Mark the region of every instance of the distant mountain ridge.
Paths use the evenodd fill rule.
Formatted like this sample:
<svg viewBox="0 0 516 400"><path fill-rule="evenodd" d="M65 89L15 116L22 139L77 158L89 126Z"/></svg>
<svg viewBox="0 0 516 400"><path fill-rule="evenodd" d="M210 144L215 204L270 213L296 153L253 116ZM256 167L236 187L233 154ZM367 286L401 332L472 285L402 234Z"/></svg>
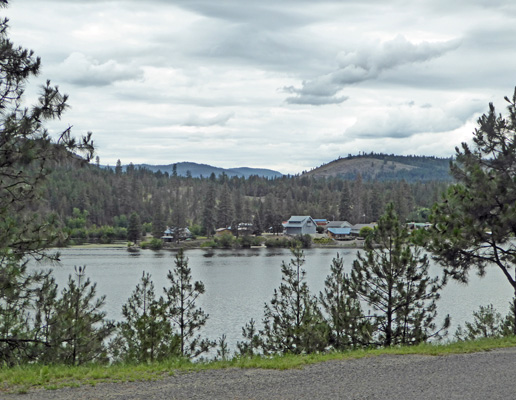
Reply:
<svg viewBox="0 0 516 400"><path fill-rule="evenodd" d="M350 155L345 158L340 158L304 173L303 176L324 177L339 177L345 179L355 179L360 175L363 180L376 180L381 181L400 180L404 180L408 182L423 181L452 181L449 165L453 158L441 158L430 156L402 156L370 153L354 156Z"/></svg>
<svg viewBox="0 0 516 400"><path fill-rule="evenodd" d="M449 165L453 158L442 158L431 156L405 156L371 153L365 154L349 155L345 158L340 158L315 168L307 172L303 172L300 176L320 178L338 177L343 179L354 180L360 175L363 180L368 181L376 180L381 181L395 181L404 180L408 182L427 181L439 181L450 182L454 179L450 175ZM177 175L185 177L189 175L195 178L203 177L208 178L213 173L217 177L224 174L230 177L243 177L247 179L251 176L258 176L270 179L284 177L282 173L271 169L242 167L226 169L205 164L190 162L179 162L166 165L134 164L134 168L143 168L155 172L159 171L173 175L175 165ZM123 171L127 169L128 165L122 165ZM108 168L115 169L110 166Z"/></svg>
<svg viewBox="0 0 516 400"><path fill-rule="evenodd" d="M163 173L173 174L174 166L175 164L177 175L185 177L189 175L196 178L202 177L207 178L213 173L217 176L224 174L230 177L243 177L248 178L251 176L257 176L269 178L276 178L281 177L284 175L277 171L269 169L242 167L226 169L205 164L201 164L190 162L181 162L165 165L135 164L135 168L141 167L149 170L153 172L161 171ZM127 165L124 165L122 170L126 171Z"/></svg>

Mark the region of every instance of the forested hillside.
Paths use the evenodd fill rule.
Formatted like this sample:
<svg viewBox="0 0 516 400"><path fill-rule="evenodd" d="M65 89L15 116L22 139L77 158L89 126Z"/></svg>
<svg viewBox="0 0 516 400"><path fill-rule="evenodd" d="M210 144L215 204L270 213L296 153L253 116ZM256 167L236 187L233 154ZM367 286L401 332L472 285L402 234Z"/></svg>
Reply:
<svg viewBox="0 0 516 400"><path fill-rule="evenodd" d="M281 222L293 215L310 215L315 218L324 218L332 220L347 220L352 223L376 221L388 202L393 202L401 219L426 220L425 209L432 206L448 183L435 181L408 183L404 181L365 181L359 176L352 180L333 177L321 178L306 175L271 179L254 176L248 178L211 175L205 178L181 177L130 166L124 171L119 168L115 170L104 169L94 165L79 167L68 164L55 167L44 188L44 202L39 205L49 212L56 212L62 221L74 228L74 219L83 218L82 225L126 227L130 213L137 213L142 224L152 224L154 231L158 232L167 226L192 227L196 233L211 234L216 228L225 227L241 222L252 222L258 231L265 231L272 227L281 227Z"/></svg>
<svg viewBox="0 0 516 400"><path fill-rule="evenodd" d="M349 155L347 158L340 158L305 173L306 175L316 177L339 177L345 179L355 179L359 174L366 181L374 180L383 181L404 180L408 182L427 181L440 181L451 182L452 178L450 174L450 158L441 158L426 156L406 156L390 155L379 153L364 153L356 156Z"/></svg>

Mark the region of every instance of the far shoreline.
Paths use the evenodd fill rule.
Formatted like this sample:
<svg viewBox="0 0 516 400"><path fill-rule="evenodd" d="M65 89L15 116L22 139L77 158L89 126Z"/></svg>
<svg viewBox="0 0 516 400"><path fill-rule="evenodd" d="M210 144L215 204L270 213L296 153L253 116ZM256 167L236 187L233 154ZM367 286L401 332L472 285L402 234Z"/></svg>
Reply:
<svg viewBox="0 0 516 400"><path fill-rule="evenodd" d="M128 249L128 251L150 250L155 251L168 250L172 250L172 251L181 249L188 250L194 249L215 250L247 250L260 248L271 249L276 248L263 246L264 247L253 246L252 248L236 247L231 248L203 247L202 243L206 242L210 239L203 239L189 242L171 243L165 243L162 249L156 250L148 249L144 249L137 245L129 246L129 242L99 243L92 243L74 244L55 248L56 250L63 249L97 249L101 248ZM312 242L311 246L308 248L346 249L362 249L363 247L364 240L354 239L355 240L343 241L336 241L330 244L320 244Z"/></svg>

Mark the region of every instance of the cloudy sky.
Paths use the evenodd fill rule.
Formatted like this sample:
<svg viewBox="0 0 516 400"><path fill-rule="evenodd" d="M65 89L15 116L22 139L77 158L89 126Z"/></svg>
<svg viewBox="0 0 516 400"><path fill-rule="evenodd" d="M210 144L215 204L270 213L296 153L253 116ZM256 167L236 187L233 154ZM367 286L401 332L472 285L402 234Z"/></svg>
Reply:
<svg viewBox="0 0 516 400"><path fill-rule="evenodd" d="M27 102L47 78L69 95L71 108L61 120L48 126L53 132L71 125L76 134L92 131L101 164L130 163L168 164L186 161L229 167L249 166L275 169L285 173L299 173L343 156L365 152L451 156L456 145L469 140L478 118L492 101L501 113L505 111L504 95L512 95L516 82L516 2L512 0L323 0L319 1L299 0L97 0L12 0L9 8L0 11L10 18L10 37L16 44L33 49L43 62L41 77L32 80Z"/></svg>

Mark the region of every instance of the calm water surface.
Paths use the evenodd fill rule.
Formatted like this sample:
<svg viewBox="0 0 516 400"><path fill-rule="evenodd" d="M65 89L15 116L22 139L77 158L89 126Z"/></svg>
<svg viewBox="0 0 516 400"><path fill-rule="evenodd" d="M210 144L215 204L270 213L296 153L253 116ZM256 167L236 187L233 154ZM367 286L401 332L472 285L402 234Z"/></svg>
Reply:
<svg viewBox="0 0 516 400"><path fill-rule="evenodd" d="M197 303L210 315L202 335L215 340L225 333L230 349L236 349L236 342L242 340L242 327L253 317L260 328L264 303L269 302L275 290L281 283L281 263L292 259L289 249L206 250L197 249L185 251L192 273L193 280L201 280L207 290ZM113 248L83 249L61 249L61 266L53 267L55 279L61 288L66 284L69 275L74 273L74 266L87 266L86 275L97 284L97 295L106 295L105 310L109 319L120 320L122 306L127 300L138 283L143 271L151 273L157 295L163 295L162 288L168 285L167 274L174 266L175 252L143 250L137 253L130 253L125 249ZM447 313L452 317L451 335L459 324L472 319L471 314L481 305L493 304L497 310L505 314L512 295L511 287L500 271L492 267L483 278L472 275L468 286L450 282L445 288L438 303L438 320L442 320ZM307 281L312 293L317 295L323 288L325 279L329 272L332 259L339 253L343 258L349 272L357 250L309 249L305 252L306 260L304 267L307 273ZM432 266L432 275L440 274L438 266Z"/></svg>

